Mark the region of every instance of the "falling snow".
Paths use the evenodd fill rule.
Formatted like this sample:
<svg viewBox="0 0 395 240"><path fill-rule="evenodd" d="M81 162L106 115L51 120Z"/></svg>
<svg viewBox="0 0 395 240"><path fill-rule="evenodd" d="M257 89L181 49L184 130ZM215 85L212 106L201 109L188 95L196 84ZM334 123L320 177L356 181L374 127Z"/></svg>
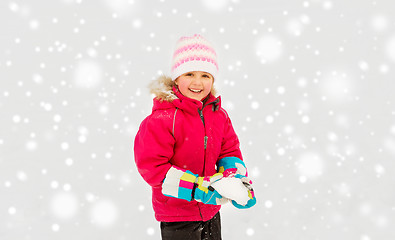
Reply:
<svg viewBox="0 0 395 240"><path fill-rule="evenodd" d="M133 140L141 120L151 112L152 97L146 88L150 81L163 74L168 74L171 56L176 39L182 35L200 33L212 41L218 52L220 73L214 84L222 97L222 105L228 112L240 139L242 151L257 198L257 206L248 210L237 210L229 203L221 209L223 239L307 239L326 240L339 239L378 240L395 239L395 197L393 193L395 178L395 81L395 3L391 1L343 1L339 0L265 1L218 0L180 1L104 0L100 1L64 0L40 2L5 0L0 10L1 29L0 78L0 239L97 239L160 239L160 229L152 210L150 188L138 174L133 158Z"/></svg>

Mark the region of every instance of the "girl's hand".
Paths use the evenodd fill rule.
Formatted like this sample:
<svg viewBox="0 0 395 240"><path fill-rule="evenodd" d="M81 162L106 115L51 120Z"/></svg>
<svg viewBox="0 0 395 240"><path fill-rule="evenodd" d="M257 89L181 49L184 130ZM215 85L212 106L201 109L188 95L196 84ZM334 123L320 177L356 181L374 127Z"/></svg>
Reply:
<svg viewBox="0 0 395 240"><path fill-rule="evenodd" d="M163 182L162 187L162 192L165 196L172 197L189 201L195 200L206 204L217 205L222 205L230 201L229 199L223 198L211 185L215 182L223 178L223 173L217 173L212 176L207 176L201 177L195 174L188 170L173 166L168 170L168 172Z"/></svg>
<svg viewBox="0 0 395 240"><path fill-rule="evenodd" d="M253 190L252 186L252 181L248 178L242 175L238 174L234 174L227 177L225 177L213 183L212 186L215 189L224 197L232 200L232 203L235 207L243 209L251 207L255 205L256 201Z"/></svg>
<svg viewBox="0 0 395 240"><path fill-rule="evenodd" d="M244 185L247 189L249 199L245 205L240 204L233 200L232 199L232 204L236 207L240 209L246 209L251 207L255 205L256 204L256 200L252 186L252 182L248 177L240 175L241 174L237 174L236 173L235 178L240 178Z"/></svg>

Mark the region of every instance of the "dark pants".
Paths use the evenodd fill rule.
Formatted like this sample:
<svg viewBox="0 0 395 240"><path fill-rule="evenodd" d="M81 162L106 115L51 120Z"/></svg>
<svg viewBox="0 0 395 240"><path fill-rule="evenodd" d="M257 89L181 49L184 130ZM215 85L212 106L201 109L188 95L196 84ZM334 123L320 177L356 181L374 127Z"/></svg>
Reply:
<svg viewBox="0 0 395 240"><path fill-rule="evenodd" d="M221 225L220 216L219 212L210 220L205 222L201 221L196 221L174 222L161 222L160 224L161 230L162 240L221 240Z"/></svg>

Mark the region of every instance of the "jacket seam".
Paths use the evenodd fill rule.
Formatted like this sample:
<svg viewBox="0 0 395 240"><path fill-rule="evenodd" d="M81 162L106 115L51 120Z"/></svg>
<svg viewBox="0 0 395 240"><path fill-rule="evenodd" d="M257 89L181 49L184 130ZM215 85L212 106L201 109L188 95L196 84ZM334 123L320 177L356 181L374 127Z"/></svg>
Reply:
<svg viewBox="0 0 395 240"><path fill-rule="evenodd" d="M176 116L178 109L179 108L176 108L173 119L173 123L172 132L174 138L175 136L175 122Z"/></svg>
<svg viewBox="0 0 395 240"><path fill-rule="evenodd" d="M222 108L219 109L225 114L226 118L230 118L229 117L226 111Z"/></svg>

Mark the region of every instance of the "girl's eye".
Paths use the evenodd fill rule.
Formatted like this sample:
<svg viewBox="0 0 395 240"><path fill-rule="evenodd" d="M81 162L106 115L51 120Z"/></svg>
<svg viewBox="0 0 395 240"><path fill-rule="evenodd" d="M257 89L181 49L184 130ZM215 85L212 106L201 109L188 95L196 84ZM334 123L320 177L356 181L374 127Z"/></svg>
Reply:
<svg viewBox="0 0 395 240"><path fill-rule="evenodd" d="M186 76L192 76L194 74L190 73L187 73Z"/></svg>

